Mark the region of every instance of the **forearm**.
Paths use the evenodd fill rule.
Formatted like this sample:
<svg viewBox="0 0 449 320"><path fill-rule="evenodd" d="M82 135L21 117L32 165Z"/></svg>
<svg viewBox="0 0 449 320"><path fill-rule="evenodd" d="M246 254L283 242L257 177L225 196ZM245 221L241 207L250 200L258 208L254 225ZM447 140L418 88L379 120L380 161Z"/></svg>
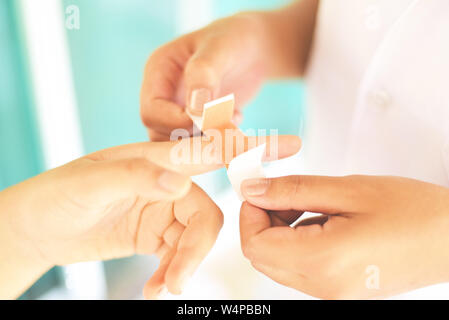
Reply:
<svg viewBox="0 0 449 320"><path fill-rule="evenodd" d="M319 0L298 0L285 7L275 11L255 12L241 13L244 15L253 15L256 20L260 21L262 28L261 37L263 52L265 56L266 66L266 74L268 78L284 78L299 77L303 76L307 64L314 33Z"/></svg>
<svg viewBox="0 0 449 320"><path fill-rule="evenodd" d="M26 239L21 238L20 232L12 216L19 210L25 199L21 199L21 202L15 203L19 199L14 199L15 189L6 189L0 193L0 299L13 299L18 297L29 287L43 274L50 269L50 265L44 262L33 244Z"/></svg>

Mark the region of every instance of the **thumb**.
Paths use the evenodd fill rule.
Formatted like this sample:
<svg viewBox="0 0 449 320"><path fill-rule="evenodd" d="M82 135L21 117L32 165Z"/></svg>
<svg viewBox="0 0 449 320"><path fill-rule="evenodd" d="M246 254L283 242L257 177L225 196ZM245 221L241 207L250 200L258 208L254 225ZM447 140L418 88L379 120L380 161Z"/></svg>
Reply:
<svg viewBox="0 0 449 320"><path fill-rule="evenodd" d="M364 186L372 182L367 178L360 176L334 177L318 176L287 176L283 177L266 179L251 179L247 180L242 183L242 192L246 200L250 203L258 207L268 210L290 210L305 211L328 214L349 213L353 213L367 210L369 192L363 192L368 189Z"/></svg>
<svg viewBox="0 0 449 320"><path fill-rule="evenodd" d="M92 201L108 203L118 199L140 196L153 201L157 201L164 200L169 201L181 198L188 192L191 186L191 182L190 177L163 168L145 159L139 158L108 161L101 161L91 164L87 169L84 176L88 181L84 180L84 188L87 198L92 197Z"/></svg>
<svg viewBox="0 0 449 320"><path fill-rule="evenodd" d="M218 44L210 41L200 47L188 62L185 68L184 77L187 97L186 105L189 111L194 115L201 115L202 113L204 104L209 101L219 94L221 81L226 68L228 58L223 49L218 47Z"/></svg>

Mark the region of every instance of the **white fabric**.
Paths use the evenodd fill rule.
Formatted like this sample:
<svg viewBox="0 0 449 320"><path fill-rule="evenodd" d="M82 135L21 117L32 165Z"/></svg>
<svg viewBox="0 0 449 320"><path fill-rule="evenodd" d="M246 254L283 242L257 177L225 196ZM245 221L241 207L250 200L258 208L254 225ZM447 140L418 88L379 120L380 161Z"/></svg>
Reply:
<svg viewBox="0 0 449 320"><path fill-rule="evenodd" d="M419 179L449 187L449 0L321 0L314 44L306 77L307 89L307 118L303 154L309 173L334 175L358 173L363 174L396 175Z"/></svg>

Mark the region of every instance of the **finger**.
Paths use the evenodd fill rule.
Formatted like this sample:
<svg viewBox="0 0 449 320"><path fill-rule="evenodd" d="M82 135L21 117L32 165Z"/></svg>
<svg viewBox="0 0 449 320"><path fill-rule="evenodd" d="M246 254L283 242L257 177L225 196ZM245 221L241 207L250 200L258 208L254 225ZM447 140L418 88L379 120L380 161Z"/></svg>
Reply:
<svg viewBox="0 0 449 320"><path fill-rule="evenodd" d="M161 261L173 248L168 245L167 243L163 242L162 242L161 246L156 250L155 254Z"/></svg>
<svg viewBox="0 0 449 320"><path fill-rule="evenodd" d="M291 249L291 243L286 247L282 246L286 244L285 241L275 241L272 243L268 243L270 252L270 254L273 254L273 249L275 246L277 250L276 254L268 259L267 254L258 252L265 250L259 239L260 235L272 230L289 230L284 233L289 237L289 240L297 240L292 237L293 229L287 226L285 227L278 227L272 228L270 217L264 210L254 206L247 202L243 202L240 213L240 230L241 246L243 254L247 258L253 263L271 265L273 259L279 258L281 251L283 254L287 250ZM286 257L282 254L282 262L285 262Z"/></svg>
<svg viewBox="0 0 449 320"><path fill-rule="evenodd" d="M164 243L163 236L167 229L174 223L175 219L173 212L173 206L172 202L159 201L151 203L144 208L140 217L139 229L137 230L136 245L136 254L154 254ZM160 213L164 211L164 215Z"/></svg>
<svg viewBox="0 0 449 320"><path fill-rule="evenodd" d="M356 176L348 177L303 176L289 176L285 177L266 179L253 179L247 180L242 183L242 192L246 200L256 206L269 210L289 210L306 211L330 214L361 212L367 211L367 197L370 193L363 192L367 187L365 179Z"/></svg>
<svg viewBox="0 0 449 320"><path fill-rule="evenodd" d="M89 163L85 169L85 174L79 177L84 180L86 194L85 199L86 203L104 201L109 204L112 199L120 199L138 196L144 197L150 201L157 200L172 200L183 197L187 193L191 186L191 181L189 177L163 168L144 159L120 159L122 160L104 161Z"/></svg>
<svg viewBox="0 0 449 320"><path fill-rule="evenodd" d="M220 230L215 225L213 229L204 226L204 215L199 212L193 216L179 240L176 254L167 271L166 278L166 282L169 292L176 294L180 294L184 289L186 284L212 247ZM203 231L198 230L202 227Z"/></svg>
<svg viewBox="0 0 449 320"><path fill-rule="evenodd" d="M164 134L152 129L148 129L148 135L151 142L156 142L169 141L170 139L170 135Z"/></svg>
<svg viewBox="0 0 449 320"><path fill-rule="evenodd" d="M258 234L267 229L271 227L271 221L269 215L264 210L254 206L247 202L243 202L241 207L240 216L240 238L241 242L242 250L245 256L247 256L246 250L249 246L250 240Z"/></svg>
<svg viewBox="0 0 449 320"><path fill-rule="evenodd" d="M188 49L191 38L190 36L185 36L160 48L153 53L149 59L145 68L144 77L141 90L141 116L145 125L167 135L175 128L192 128L192 123L190 119L184 111L184 101L179 97L185 94L180 90L183 88L182 81L184 67L191 54Z"/></svg>
<svg viewBox="0 0 449 320"><path fill-rule="evenodd" d="M96 161L135 158L142 158L147 160L169 170L177 172L187 176L190 176L215 170L223 166L220 157L212 157L216 154L208 150L214 149L214 145L206 137L194 137L192 138L182 139L178 141L152 142L146 142L123 145L106 149L91 154L85 157Z"/></svg>
<svg viewBox="0 0 449 320"><path fill-rule="evenodd" d="M228 50L222 46L219 38L207 41L204 41L197 49L195 53L188 62L185 67L184 78L186 90L186 104L192 114L197 115L202 114L204 104L209 101L214 99L220 90L220 85L225 72L228 68L229 60Z"/></svg>
<svg viewBox="0 0 449 320"><path fill-rule="evenodd" d="M245 136L243 132L236 128L226 128L222 129L209 129L204 132L207 137L215 146L215 150L213 151L220 153L213 156L212 159L220 159L225 164L229 164L234 158L243 153L258 146L265 144L265 152L262 161L270 161L277 160L291 156L295 154L300 150L301 144L301 139L297 136L290 135L274 136Z"/></svg>
<svg viewBox="0 0 449 320"><path fill-rule="evenodd" d="M133 158L144 158L164 168L190 176L199 174L215 170L223 166L223 155L220 151L223 145L217 145L214 141L203 136L183 139L178 141L154 142L146 142L123 145L102 150L92 153L84 158L98 161L105 160L115 160ZM282 158L290 156L298 151L301 145L301 141L299 137L286 135L287 136L279 136L278 139L268 139L267 144L267 158L273 157L272 146L276 146L278 150L276 158ZM266 143L263 139L261 141L256 143ZM251 144L246 143L245 149Z"/></svg>
<svg viewBox="0 0 449 320"><path fill-rule="evenodd" d="M311 262L316 253L324 254L325 251L334 235L324 233L321 226L303 226L295 229L288 226L278 227L272 227L269 216L265 211L246 202L242 204L240 215L240 232L242 252L251 262L289 271L300 272L302 268L311 264Z"/></svg>
<svg viewBox="0 0 449 320"><path fill-rule="evenodd" d="M176 247L177 244L185 228L180 222L176 221L174 221L166 230L164 233L163 238L166 244L167 243L171 248Z"/></svg>
<svg viewBox="0 0 449 320"><path fill-rule="evenodd" d="M161 298L161 294L162 296L166 290L165 279L165 275L168 267L176 251L176 248L172 248L165 254L160 263L157 269L145 285L143 290L143 294L145 299L154 299Z"/></svg>
<svg viewBox="0 0 449 320"><path fill-rule="evenodd" d="M255 136L245 137L243 152L255 147L264 144L266 144L264 157L263 157L262 161L272 161L282 159L291 156L295 154L300 150L301 146L301 140L298 136L290 135L275 135L271 136L267 136L257 137ZM234 157L240 154L234 146ZM238 142L233 141L234 145L235 146L238 146Z"/></svg>
<svg viewBox="0 0 449 320"><path fill-rule="evenodd" d="M281 135L277 136L273 136L263 137L267 139L258 139L260 140L259 144L266 142L266 150L263 161L272 161L281 159L289 157L299 152L302 144L301 140L298 136L290 135Z"/></svg>
<svg viewBox="0 0 449 320"><path fill-rule="evenodd" d="M221 211L205 193L197 187L192 189L192 193L185 198L187 202L183 202L184 199L177 201L175 209L175 216L179 216L179 221L186 224L185 229L181 236L177 245L177 251L167 271L165 280L169 291L175 294L180 294L183 290L186 284L212 247L215 242L223 223L223 219ZM187 219L185 211L192 210ZM191 201L195 201L197 205L192 207ZM201 194L201 200L197 197ZM199 207L198 203L201 203Z"/></svg>
<svg viewBox="0 0 449 320"><path fill-rule="evenodd" d="M145 126L156 131L161 135L170 136L175 129L182 128L186 129L190 134L193 129L193 123L189 116L185 113L184 109L177 104L171 101L159 98L157 99L153 99L149 101L142 102L141 113L142 120Z"/></svg>

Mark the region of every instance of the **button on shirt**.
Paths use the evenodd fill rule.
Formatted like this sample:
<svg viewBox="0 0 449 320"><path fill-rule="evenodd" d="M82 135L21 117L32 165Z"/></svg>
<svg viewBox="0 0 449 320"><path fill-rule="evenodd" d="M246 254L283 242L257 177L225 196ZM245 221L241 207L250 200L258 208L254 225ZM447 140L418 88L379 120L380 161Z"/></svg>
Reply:
<svg viewBox="0 0 449 320"><path fill-rule="evenodd" d="M333 175L356 174L397 175L419 179L449 187L449 0L321 0L311 56L306 77L307 89L307 119L305 131L303 154L308 173Z"/></svg>

